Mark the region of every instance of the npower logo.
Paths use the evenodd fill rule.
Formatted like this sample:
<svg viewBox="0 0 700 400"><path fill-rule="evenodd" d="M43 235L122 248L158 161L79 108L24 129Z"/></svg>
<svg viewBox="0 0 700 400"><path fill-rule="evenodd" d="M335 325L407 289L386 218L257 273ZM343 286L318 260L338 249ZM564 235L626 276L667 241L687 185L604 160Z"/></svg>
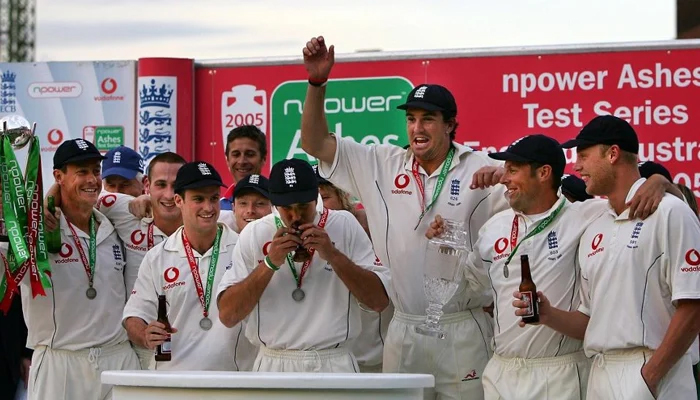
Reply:
<svg viewBox="0 0 700 400"><path fill-rule="evenodd" d="M392 144L400 146L407 144L404 112L395 108L404 102L408 93L413 89L413 84L404 77L396 76L388 77L352 78L334 79L328 82L324 107L329 127L335 135L350 138L361 144ZM271 163L288 158L299 157L308 161L315 161L300 148L300 125L308 83L308 81L284 81L273 90L270 100L270 123Z"/></svg>
<svg viewBox="0 0 700 400"><path fill-rule="evenodd" d="M45 83L33 83L28 86L28 95L33 98L72 98L79 97L82 93L82 85L78 82L49 82Z"/></svg>

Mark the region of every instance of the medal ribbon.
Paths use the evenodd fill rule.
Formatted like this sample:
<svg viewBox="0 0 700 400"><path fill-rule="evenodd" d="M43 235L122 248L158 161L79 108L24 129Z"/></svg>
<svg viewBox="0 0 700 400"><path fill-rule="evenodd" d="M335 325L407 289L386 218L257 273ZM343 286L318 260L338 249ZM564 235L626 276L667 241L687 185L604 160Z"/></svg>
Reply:
<svg viewBox="0 0 700 400"><path fill-rule="evenodd" d="M147 249L149 250L153 248L154 246L154 222L152 222L148 225L147 232Z"/></svg>
<svg viewBox="0 0 700 400"><path fill-rule="evenodd" d="M208 311L211 301L211 295L218 262L220 241L223 229L219 227L215 238L208 270L206 292L204 291L201 278L196 261L193 254L192 248L184 229L182 231L182 239L186 256L190 267L198 297L203 310L204 317L208 317Z"/></svg>
<svg viewBox="0 0 700 400"><path fill-rule="evenodd" d="M89 261L87 258L80 239L77 234L72 224L68 221L68 225L71 231L73 239L88 277L89 288L93 288L95 270L96 252L96 234L95 219L94 215L91 215L89 225Z"/></svg>
<svg viewBox="0 0 700 400"><path fill-rule="evenodd" d="M431 202L426 207L424 198L425 194L425 190L423 182L418 170L419 165L414 155L412 167L412 173L417 185L422 212L419 217L418 225L427 212L432 208L439 196L446 180L446 176L451 166L455 152L455 147L451 147L444 162L438 177L432 196Z"/></svg>
<svg viewBox="0 0 700 400"><path fill-rule="evenodd" d="M566 201L562 196L560 203L555 210L537 224L537 226L531 231L519 242L517 242L518 230L518 215L516 214L513 221L510 240L511 248L511 252L506 260L505 267L509 264L513 256L515 255L518 248L524 241L534 236L543 231L546 227L550 225L563 208Z"/></svg>
<svg viewBox="0 0 700 400"><path fill-rule="evenodd" d="M309 251L310 258L303 263L300 274L296 269L291 252L287 254L287 262L291 270L294 277L297 288L301 288L303 278L311 264L315 250L313 249L307 251ZM328 214L328 210L324 206L323 212L320 218L318 225L319 228L323 228L327 221ZM275 215L275 222L278 229L284 226L280 218Z"/></svg>

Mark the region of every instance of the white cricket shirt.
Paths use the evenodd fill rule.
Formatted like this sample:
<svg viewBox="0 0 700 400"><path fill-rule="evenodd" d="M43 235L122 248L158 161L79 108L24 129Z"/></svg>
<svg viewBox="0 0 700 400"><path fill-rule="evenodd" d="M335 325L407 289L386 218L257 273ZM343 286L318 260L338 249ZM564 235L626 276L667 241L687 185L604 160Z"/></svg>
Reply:
<svg viewBox="0 0 700 400"><path fill-rule="evenodd" d="M420 193L412 172L413 155L410 151L394 145L363 145L346 138L336 137L337 143L335 160L332 165L319 161L319 173L332 183L358 197L366 210L368 222L375 251L383 264L392 270L392 300L397 310L409 314L424 315L428 304L424 292L424 261L428 241L425 234L437 213L444 218L464 221L469 235L468 245L470 252L478 237L478 231L491 216L509 207L503 195L504 187L500 185L483 190L468 189L473 175L480 167L502 165L483 153L455 143L456 152L437 202L418 223L422 208ZM491 302L481 294L472 292L463 281L455 295L443 309L446 314L481 307ZM417 169L425 186L424 202L430 204L442 165L429 177L421 167Z"/></svg>
<svg viewBox="0 0 700 400"><path fill-rule="evenodd" d="M280 350L317 350L333 348L344 345L358 336L361 328L360 316L361 310L356 299L341 280L327 261L316 252L302 282L302 288L307 296L300 303L292 299L292 292L297 286L291 270L286 261L274 275L262 295L258 303L248 317L246 335L252 343ZM359 266L376 274L381 280L386 289L390 283L389 270L377 262L369 238L355 218L350 212L329 210L327 221L324 228L337 249ZM217 296L227 288L245 279L265 257L272 239L277 230L273 213L249 223L240 235L238 244L234 250L233 267L226 272L219 287ZM301 271L303 263L295 263L297 271ZM313 223L318 224L319 214Z"/></svg>
<svg viewBox="0 0 700 400"><path fill-rule="evenodd" d="M127 297L131 295L138 275L138 271L142 261L148 249L148 238L147 238L149 226L153 222L153 218L147 218L139 219L130 213L128 205L130 201L135 200L132 196L119 193L111 193L107 192L98 200L97 207L113 224L119 236L122 240L124 244L126 252L126 263L125 278L127 293ZM167 236L153 223L153 243L155 245L163 241Z"/></svg>
<svg viewBox="0 0 700 400"><path fill-rule="evenodd" d="M618 350L639 347L658 348L668 328L674 313L677 299L700 299L700 224L690 208L675 196L666 194L655 213L645 220L629 219L629 208L618 216L611 208L588 226L580 241L578 258L583 279L579 311L591 317L585 335L584 346L587 356ZM630 190L625 201L630 200L645 180L640 178ZM697 359L697 343L693 343L689 351Z"/></svg>
<svg viewBox="0 0 700 400"><path fill-rule="evenodd" d="M105 192L98 202L97 207L113 224L126 249L127 262L125 274L126 287L128 296L132 293L141 263L148 249L148 234L149 226L153 223L153 242L154 246L166 239L167 235L156 226L152 217L138 219L129 210L129 202L136 198L126 194ZM232 212L221 211L218 221L224 223L235 231L235 218Z"/></svg>
<svg viewBox="0 0 700 400"><path fill-rule="evenodd" d="M257 352L243 336L243 323L227 329L220 321L216 298L217 287L226 270L231 269L233 252L237 241L237 234L224 225L219 224L223 229L219 247L220 251L213 284L208 318L212 320L213 326L209 331L202 330L199 324L204 315L184 248L182 237L183 227L179 228L175 233L147 253L140 268L134 291L128 301L123 314L124 321L130 317L139 317L147 323L157 320L158 294L165 294L168 305L168 317L172 327L178 328L178 332L172 335L172 360L168 362L156 362L156 370L216 370L227 371L250 370ZM205 291L213 247L203 255L192 249L198 264L198 271Z"/></svg>
<svg viewBox="0 0 700 400"><path fill-rule="evenodd" d="M94 280L94 287L98 293L95 299L86 298L86 291L89 287L87 274L70 229L62 213L60 220L61 237L62 245L58 254L49 254L52 288L46 289L47 296L38 296L32 299L29 274L22 280L22 301L25 321L28 328L27 347L32 348L42 345L61 350L80 350L89 348L114 345L127 340L127 335L121 324L121 318L126 298L126 292L124 278L125 258L122 243L109 220L97 210L92 210L99 224L96 234L96 260ZM74 227L86 256L89 261L89 233Z"/></svg>
<svg viewBox="0 0 700 400"><path fill-rule="evenodd" d="M589 223L607 210L607 201L594 199L583 202L569 203L563 195L547 212L532 217L510 209L500 212L489 220L481 229L474 251L469 255L465 272L468 280L476 284L475 290L482 290L485 286L492 293L494 300L494 352L502 357L513 358L530 358L553 357L572 353L582 349L582 342L559 333L544 325L519 327L520 317L515 316L512 304L513 293L518 290L522 278L520 256L528 254L532 278L538 290L544 293L554 307L569 311L576 310L579 304L580 272L575 260L580 238ZM561 202L566 202L558 215L543 231L522 241L540 222L557 209ZM511 233L515 232L513 220L516 215L518 219L517 235L519 246L507 268L507 277L503 269L512 250Z"/></svg>

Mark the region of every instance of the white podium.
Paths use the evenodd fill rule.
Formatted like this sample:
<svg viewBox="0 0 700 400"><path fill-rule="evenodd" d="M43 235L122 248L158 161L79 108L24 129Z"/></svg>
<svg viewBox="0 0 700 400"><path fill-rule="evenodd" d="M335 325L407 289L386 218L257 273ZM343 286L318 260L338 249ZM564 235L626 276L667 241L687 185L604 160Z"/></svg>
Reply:
<svg viewBox="0 0 700 400"><path fill-rule="evenodd" d="M113 385L113 400L178 400L193 399L204 400L237 399L333 400L340 399L382 399L423 400L423 388L434 387L434 379L433 375L415 374L365 374L293 373L228 372L199 371L195 372L175 371L105 371L101 377L102 383Z"/></svg>

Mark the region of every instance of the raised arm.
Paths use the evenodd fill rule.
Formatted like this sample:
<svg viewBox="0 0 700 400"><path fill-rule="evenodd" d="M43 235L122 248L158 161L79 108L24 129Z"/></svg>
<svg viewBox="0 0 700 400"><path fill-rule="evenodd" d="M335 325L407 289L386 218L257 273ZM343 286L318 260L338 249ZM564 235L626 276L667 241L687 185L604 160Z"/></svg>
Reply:
<svg viewBox="0 0 700 400"><path fill-rule="evenodd" d="M313 156L331 165L335 157L336 145L335 137L330 135L324 109L325 91L325 86L334 62L334 46L326 47L323 36L310 38L303 50L304 63L308 73L309 81L306 98L303 109L301 128L301 144L304 151Z"/></svg>

